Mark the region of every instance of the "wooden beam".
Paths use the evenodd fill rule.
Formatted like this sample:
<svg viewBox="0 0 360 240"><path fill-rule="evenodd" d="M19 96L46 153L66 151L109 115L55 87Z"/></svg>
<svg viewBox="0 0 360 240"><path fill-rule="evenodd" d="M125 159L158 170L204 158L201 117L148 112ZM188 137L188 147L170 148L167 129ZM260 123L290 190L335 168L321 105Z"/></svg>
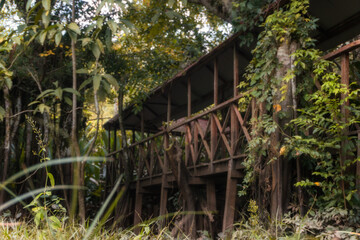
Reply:
<svg viewBox="0 0 360 240"><path fill-rule="evenodd" d="M233 84L234 82L233 91L233 95L235 98L238 94L238 88L237 88L239 84L239 58L237 49L237 45L236 42L235 42L233 50L233 61L234 59L233 68L234 66L233 72L234 76L233 77Z"/></svg>
<svg viewBox="0 0 360 240"><path fill-rule="evenodd" d="M233 159L230 159L228 163L228 170L226 187L225 202L225 207L224 211L223 222L222 231L224 232L227 230L231 229L233 226L235 214L235 207L237 192L237 179L233 178L231 176L233 168Z"/></svg>
<svg viewBox="0 0 360 240"><path fill-rule="evenodd" d="M167 187L168 185L167 181L168 163L168 157L166 153L164 155L164 159L162 175L161 193L160 200L160 216L165 216L167 212L168 189ZM171 89L169 89L168 94L167 118L167 123L169 123L171 119ZM169 136L166 132L166 134L164 134L164 149L168 149L169 147ZM160 224L161 228L165 227L166 223L166 219L160 221Z"/></svg>
<svg viewBox="0 0 360 240"><path fill-rule="evenodd" d="M187 116L190 117L191 115L191 106L192 108L191 103L192 99L191 96L192 92L191 85L191 79L189 76L187 79Z"/></svg>
<svg viewBox="0 0 360 240"><path fill-rule="evenodd" d="M210 212L212 212L211 217L212 215L212 219L209 219L209 225L210 227L209 232L213 240L214 238L215 240L215 224L213 216L217 209L216 206L216 188L215 184L213 180L208 180L206 186L207 203L207 207Z"/></svg>
<svg viewBox="0 0 360 240"><path fill-rule="evenodd" d="M360 40L359 40L352 42L336 50L329 53L322 57L324 58L322 59L331 60L337 57L343 56L343 54L348 53L353 50L359 47L360 47Z"/></svg>
<svg viewBox="0 0 360 240"><path fill-rule="evenodd" d="M218 60L216 57L214 60L214 80L213 78L214 84L214 105L217 106L218 102L218 83L219 79L218 68Z"/></svg>

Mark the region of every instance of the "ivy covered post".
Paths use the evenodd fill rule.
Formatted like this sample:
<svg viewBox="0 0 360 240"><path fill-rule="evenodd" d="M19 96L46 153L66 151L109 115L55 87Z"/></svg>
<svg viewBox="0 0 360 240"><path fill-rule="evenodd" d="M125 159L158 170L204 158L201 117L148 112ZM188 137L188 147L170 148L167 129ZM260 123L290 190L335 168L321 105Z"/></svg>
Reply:
<svg viewBox="0 0 360 240"><path fill-rule="evenodd" d="M276 219L282 216L289 203L291 190L295 173L290 170L296 167L300 168L300 164L296 164L286 144L286 139L296 133L289 122L296 117L297 93L296 85L295 54L299 49L305 49L313 45L313 41L309 36L309 32L316 28L315 21L307 16L307 11L309 4L309 0L294 1L268 16L262 26L264 30L259 34L257 45L253 52L253 58L248 67L246 75L251 89L251 97L257 102L253 105L252 134L252 139L249 144L249 154L247 160L244 164L247 170L243 183L244 189L251 184L258 181L259 185L258 198L258 204L261 208L270 210L271 219ZM300 175L300 169L297 169L296 174ZM301 199L301 191L297 198ZM242 190L241 194L246 193Z"/></svg>
<svg viewBox="0 0 360 240"><path fill-rule="evenodd" d="M297 48L297 42L289 38L284 37L279 40L281 41L277 51L276 59L279 65L275 70L272 89L274 93L273 98L273 106L272 119L276 127L274 132L270 136L270 147L269 156L271 163L272 180L271 195L271 216L281 216L283 213L288 201L288 188L287 183L290 176L289 161L283 155L284 147L282 147L284 140L284 134L289 135L292 133L285 127L293 117L293 96L292 92L294 81L285 80L285 76L290 68L291 70L295 60L291 57Z"/></svg>

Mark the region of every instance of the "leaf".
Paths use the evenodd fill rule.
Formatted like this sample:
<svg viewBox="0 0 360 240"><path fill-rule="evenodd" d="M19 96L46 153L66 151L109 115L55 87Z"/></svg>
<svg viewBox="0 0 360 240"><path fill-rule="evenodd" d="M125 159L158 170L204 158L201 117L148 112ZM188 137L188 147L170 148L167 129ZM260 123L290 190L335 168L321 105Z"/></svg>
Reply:
<svg viewBox="0 0 360 240"><path fill-rule="evenodd" d="M84 38L80 40L82 41L82 47L85 47L88 43L92 42L92 39L90 38Z"/></svg>
<svg viewBox="0 0 360 240"><path fill-rule="evenodd" d="M103 44L100 39L96 39L96 42L99 47L99 48L102 54L103 53L104 55L104 48Z"/></svg>
<svg viewBox="0 0 360 240"><path fill-rule="evenodd" d="M116 33L118 26L115 22L114 20L110 20L106 23L108 23L109 27L113 33Z"/></svg>
<svg viewBox="0 0 360 240"><path fill-rule="evenodd" d="M4 117L6 113L4 108L0 106L0 121L3 121Z"/></svg>
<svg viewBox="0 0 360 240"><path fill-rule="evenodd" d="M98 28L101 29L103 24L104 18L102 17L97 17L97 22L96 23Z"/></svg>
<svg viewBox="0 0 360 240"><path fill-rule="evenodd" d="M60 229L61 227L61 223L59 219L55 216L50 216L49 219L51 222L51 228L56 229Z"/></svg>
<svg viewBox="0 0 360 240"><path fill-rule="evenodd" d="M70 30L67 31L72 40L75 42L77 41L77 34L74 32Z"/></svg>
<svg viewBox="0 0 360 240"><path fill-rule="evenodd" d="M75 23L73 22L69 24L68 23L67 28L71 30L77 34L80 35L81 33L80 29L78 25Z"/></svg>
<svg viewBox="0 0 360 240"><path fill-rule="evenodd" d="M37 100L50 93L54 91L53 89L48 89L44 91L39 95L37 96L36 100Z"/></svg>
<svg viewBox="0 0 360 240"><path fill-rule="evenodd" d="M81 96L79 92L72 88L64 88L63 91L71 93L76 95L80 97Z"/></svg>
<svg viewBox="0 0 360 240"><path fill-rule="evenodd" d="M40 34L39 37L40 44L43 45L44 43L46 38L47 32L43 30Z"/></svg>
<svg viewBox="0 0 360 240"><path fill-rule="evenodd" d="M88 74L89 73L88 69L78 69L76 72L76 73L81 74Z"/></svg>
<svg viewBox="0 0 360 240"><path fill-rule="evenodd" d="M50 181L51 186L54 187L55 186L55 182L54 177L49 171L47 174L47 175Z"/></svg>
<svg viewBox="0 0 360 240"><path fill-rule="evenodd" d="M60 32L56 33L55 38L55 42L56 46L59 46L60 43L62 38L62 34L63 33Z"/></svg>
<svg viewBox="0 0 360 240"><path fill-rule="evenodd" d="M130 21L125 19L121 19L121 20L127 27L131 29L135 29L135 28L134 24Z"/></svg>
<svg viewBox="0 0 360 240"><path fill-rule="evenodd" d="M97 92L99 88L101 80L101 76L99 75L95 75L93 78L93 82L94 92Z"/></svg>
<svg viewBox="0 0 360 240"><path fill-rule="evenodd" d="M49 0L42 0L42 4L45 10L48 11L50 10L51 5L51 1Z"/></svg>
<svg viewBox="0 0 360 240"><path fill-rule="evenodd" d="M96 11L96 15L100 15L99 14L104 6L106 2L107 1L102 0L100 4L99 5L99 6Z"/></svg>
<svg viewBox="0 0 360 240"><path fill-rule="evenodd" d="M110 84L115 87L116 91L117 90L119 89L119 85L117 81L112 75L108 74L104 74L103 76L109 83Z"/></svg>
<svg viewBox="0 0 360 240"><path fill-rule="evenodd" d="M26 6L26 10L27 12L30 8L33 1L34 0L28 0Z"/></svg>
<svg viewBox="0 0 360 240"><path fill-rule="evenodd" d="M79 86L79 92L81 90L89 84L91 83L92 79L90 78L86 80Z"/></svg>
<svg viewBox="0 0 360 240"><path fill-rule="evenodd" d="M54 92L54 95L61 100L62 99L63 91L61 88L57 88Z"/></svg>
<svg viewBox="0 0 360 240"><path fill-rule="evenodd" d="M72 100L70 98L66 97L64 97L64 101L69 105L72 106Z"/></svg>
<svg viewBox="0 0 360 240"><path fill-rule="evenodd" d="M44 25L45 29L46 28L49 26L50 20L50 11L44 11L42 14L42 21Z"/></svg>
<svg viewBox="0 0 360 240"><path fill-rule="evenodd" d="M172 8L175 2L175 0L169 0L168 3L169 7Z"/></svg>
<svg viewBox="0 0 360 240"><path fill-rule="evenodd" d="M8 88L11 89L12 87L12 80L10 78L6 77L5 78L5 82Z"/></svg>
<svg viewBox="0 0 360 240"><path fill-rule="evenodd" d="M40 112L43 114L45 112L43 111L50 112L50 107L44 104L40 104L38 107Z"/></svg>
<svg viewBox="0 0 360 240"><path fill-rule="evenodd" d="M100 56L100 50L98 45L97 44L93 44L92 50L93 54L97 60Z"/></svg>
<svg viewBox="0 0 360 240"><path fill-rule="evenodd" d="M277 104L273 105L273 108L275 112L277 112L281 111L281 105Z"/></svg>

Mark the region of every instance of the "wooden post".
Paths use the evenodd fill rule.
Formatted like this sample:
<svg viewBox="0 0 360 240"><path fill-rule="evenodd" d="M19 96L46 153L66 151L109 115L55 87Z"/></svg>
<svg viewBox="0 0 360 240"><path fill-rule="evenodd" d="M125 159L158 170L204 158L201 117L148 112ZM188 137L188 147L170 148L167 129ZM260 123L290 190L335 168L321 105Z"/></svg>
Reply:
<svg viewBox="0 0 360 240"><path fill-rule="evenodd" d="M210 172L213 172L214 170L213 166L213 162L215 159L216 154L217 138L217 129L216 124L214 120L214 113L211 113L210 123L211 125L211 150L210 168ZM215 58L214 63L214 80L213 78L214 84L214 106L217 106L218 104L218 82L219 78L218 67L218 62L217 58Z"/></svg>
<svg viewBox="0 0 360 240"><path fill-rule="evenodd" d="M167 180L166 175L168 171L168 161L166 152L164 151L164 165L162 173L161 195L160 198L160 216L164 216L165 218L166 212L167 205L168 191ZM169 89L168 93L167 114L167 123L169 123L171 119L171 89ZM165 133L164 138L164 149L169 149L169 137L168 133ZM160 226L161 228L165 227L166 222L166 218L165 220L160 221Z"/></svg>
<svg viewBox="0 0 360 240"><path fill-rule="evenodd" d="M209 210L209 211L214 212L216 211L216 189L214 181L211 180L210 179L206 185L207 202L207 206ZM214 222L212 222L210 221L214 219L209 219L209 224L210 228L209 231L212 238L215 239L215 229ZM213 212L211 215L214 216Z"/></svg>
<svg viewBox="0 0 360 240"><path fill-rule="evenodd" d="M134 221L134 226L135 226L141 223L142 219L141 220L142 206L142 197L140 180L142 171L142 166L144 161L144 157L143 146L141 143L139 146L139 160L137 174L136 192L135 201ZM144 115L142 110L141 115L141 139L144 139ZM136 227L135 232L137 235L140 231L140 227Z"/></svg>
<svg viewBox="0 0 360 240"><path fill-rule="evenodd" d="M346 88L349 88L349 54L348 52L341 55L341 84L345 85ZM341 142L340 163L341 168L343 167L346 160L348 156L347 153L348 149L348 142L349 141L345 140ZM349 105L349 101L345 101L341 107L342 120L343 122L347 122L349 112L347 108ZM344 180L341 181L341 186L343 194L344 202L344 206L346 209L346 205L345 186ZM343 129L343 136L348 136L348 128L344 128L346 129ZM344 100L347 96L347 94L341 94L341 99ZM342 170L341 171L341 175L343 175L344 174Z"/></svg>
<svg viewBox="0 0 360 240"><path fill-rule="evenodd" d="M238 136L238 124L236 114L234 109L229 105L231 113L231 148L230 159L228 163L227 181L226 188L225 205L223 223L223 227L222 229L224 233L227 230L232 228L234 220L235 213L236 193L237 179L232 177L231 175L233 171L234 167L234 158L236 144ZM236 49L236 45L234 45L233 60L234 58L234 67L233 71L234 75L233 77L234 85L234 97L236 97L238 93L237 92L237 88L239 79L238 74L238 55Z"/></svg>
<svg viewBox="0 0 360 240"><path fill-rule="evenodd" d="M239 84L239 55L238 57L236 42L234 45L234 53L233 51L234 59L234 67L233 72L234 74L233 79L234 77L233 86L233 95L234 97L238 95L238 91L237 88Z"/></svg>
<svg viewBox="0 0 360 240"><path fill-rule="evenodd" d="M191 79L192 78L188 77L187 82L187 116L190 117L191 117L192 107L192 102L191 104L192 98L191 93L192 95L191 86Z"/></svg>

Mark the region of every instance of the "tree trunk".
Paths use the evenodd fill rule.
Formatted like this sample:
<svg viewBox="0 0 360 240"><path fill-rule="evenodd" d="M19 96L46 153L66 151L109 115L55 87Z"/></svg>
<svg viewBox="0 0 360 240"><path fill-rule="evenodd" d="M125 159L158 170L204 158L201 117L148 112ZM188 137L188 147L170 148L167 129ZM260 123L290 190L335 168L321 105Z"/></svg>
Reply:
<svg viewBox="0 0 360 240"><path fill-rule="evenodd" d="M72 98L72 116L71 139L71 149L72 157L80 157L81 154L77 136L77 97L75 93L73 93ZM85 204L83 192L82 190L78 191L74 189L72 197L72 204L70 216L73 218L76 211L77 200L78 201L79 207L79 216L83 224L85 223ZM72 63L72 71L73 89L77 91L76 58L76 43L74 39L71 39ZM82 163L76 163L74 167L74 185L82 187L81 176L81 167ZM72 0L72 22L75 22L75 0Z"/></svg>
<svg viewBox="0 0 360 240"><path fill-rule="evenodd" d="M281 150L284 138L284 133L288 135L291 134L289 130L285 129L285 126L293 117L292 81L284 81L283 79L287 73L293 66L293 60L291 54L295 52L297 48L297 43L286 38L279 47L277 53L277 57L280 67L275 71L274 88L275 93L273 100L274 107L273 114L273 120L277 127L275 131L271 136L271 143L269 159L276 159L271 162L272 174L272 182L271 205L271 214L272 220L282 216L287 206L289 200L290 172L289 161L283 157L281 153ZM281 89L285 89L285 95L282 94Z"/></svg>
<svg viewBox="0 0 360 240"><path fill-rule="evenodd" d="M6 85L3 86L3 90L5 105L5 130L4 149L3 168L1 181L3 182L6 180L7 176L9 160L10 155L11 137L11 125L10 121L11 109L11 102L10 98L9 89ZM5 190L2 188L0 191L0 205L4 203Z"/></svg>

